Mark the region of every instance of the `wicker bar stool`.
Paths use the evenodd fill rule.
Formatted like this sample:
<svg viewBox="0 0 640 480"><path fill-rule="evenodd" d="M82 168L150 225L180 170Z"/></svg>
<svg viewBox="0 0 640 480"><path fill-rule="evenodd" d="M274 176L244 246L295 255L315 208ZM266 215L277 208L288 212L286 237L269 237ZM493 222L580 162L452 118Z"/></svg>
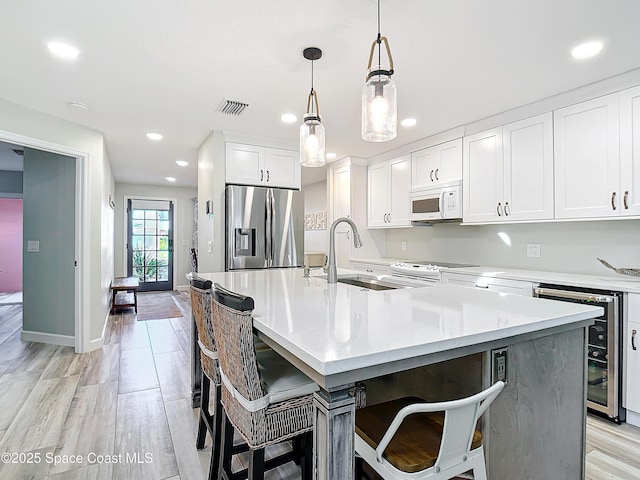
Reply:
<svg viewBox="0 0 640 480"><path fill-rule="evenodd" d="M209 332L211 331L211 290L212 282L195 277L191 281L190 291L192 309L196 323L202 368L201 387L202 394L196 446L198 450L204 449L207 431L212 437L212 454L210 468L210 479L218 470L221 447L222 406L221 401L221 384L217 354L213 337ZM214 400L215 404L213 416L209 410L211 383L215 386Z"/></svg>
<svg viewBox="0 0 640 480"><path fill-rule="evenodd" d="M256 351L253 339L253 299L227 290L215 283L213 290L212 323L218 351L222 387L223 420L222 448L219 478L227 480L242 478L263 479L265 471L291 461L301 464L303 480L312 479L312 465L313 393L319 389L317 385L273 350ZM231 470L231 443L236 430L249 446L249 469L234 474ZM294 448L281 456L265 461L264 448L291 439L294 443Z"/></svg>

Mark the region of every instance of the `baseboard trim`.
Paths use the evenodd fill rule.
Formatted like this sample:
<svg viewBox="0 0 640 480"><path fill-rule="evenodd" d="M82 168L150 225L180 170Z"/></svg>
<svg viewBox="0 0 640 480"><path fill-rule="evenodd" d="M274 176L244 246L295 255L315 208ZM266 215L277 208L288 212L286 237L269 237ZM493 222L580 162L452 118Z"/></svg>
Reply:
<svg viewBox="0 0 640 480"><path fill-rule="evenodd" d="M22 330L21 335L21 340L27 341L51 344L65 346L75 347L75 336L62 335L39 332L29 331Z"/></svg>
<svg viewBox="0 0 640 480"><path fill-rule="evenodd" d="M636 426L636 427L640 427L640 413L637 413L628 409L626 411L626 423Z"/></svg>
<svg viewBox="0 0 640 480"><path fill-rule="evenodd" d="M104 340L107 326L109 319L110 314L108 312L104 320L102 332L100 337L96 339L90 340L87 352L89 352L100 349L104 344Z"/></svg>
<svg viewBox="0 0 640 480"><path fill-rule="evenodd" d="M177 291L189 291L190 287L189 285L179 285L175 287L176 292Z"/></svg>

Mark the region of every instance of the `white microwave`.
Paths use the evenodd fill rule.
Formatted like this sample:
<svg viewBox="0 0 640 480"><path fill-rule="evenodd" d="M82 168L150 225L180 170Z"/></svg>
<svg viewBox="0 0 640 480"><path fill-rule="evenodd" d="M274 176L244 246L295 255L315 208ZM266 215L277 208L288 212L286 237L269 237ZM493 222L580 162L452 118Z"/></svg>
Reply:
<svg viewBox="0 0 640 480"><path fill-rule="evenodd" d="M432 222L462 219L462 191L460 182L439 187L416 190L410 191L410 220L417 222Z"/></svg>

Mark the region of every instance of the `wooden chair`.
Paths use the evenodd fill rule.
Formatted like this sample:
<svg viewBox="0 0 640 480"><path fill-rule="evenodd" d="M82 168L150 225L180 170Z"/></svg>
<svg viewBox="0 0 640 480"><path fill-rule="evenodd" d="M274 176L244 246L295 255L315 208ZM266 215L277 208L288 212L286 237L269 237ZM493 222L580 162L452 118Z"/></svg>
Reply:
<svg viewBox="0 0 640 480"><path fill-rule="evenodd" d="M306 480L312 478L312 459L313 395L319 387L282 357L272 350L256 351L253 336L253 299L227 290L215 283L213 290L213 329L218 353L222 385L223 422L222 447L219 478L228 480L238 478L263 479L265 471L291 461L302 464L302 477ZM231 469L231 443L236 430L249 446L249 468L245 471L233 473ZM279 457L264 461L264 447L293 439L294 448Z"/></svg>
<svg viewBox="0 0 640 480"><path fill-rule="evenodd" d="M442 480L465 476L464 472L472 471L474 480L487 480L482 441L482 435L476 428L477 421L504 387L504 382L498 381L486 390L467 398L447 402L425 403L421 398L407 397L364 408L356 411L356 426L355 449L360 458L356 458L356 479L362 479L362 460L366 461L384 480Z"/></svg>

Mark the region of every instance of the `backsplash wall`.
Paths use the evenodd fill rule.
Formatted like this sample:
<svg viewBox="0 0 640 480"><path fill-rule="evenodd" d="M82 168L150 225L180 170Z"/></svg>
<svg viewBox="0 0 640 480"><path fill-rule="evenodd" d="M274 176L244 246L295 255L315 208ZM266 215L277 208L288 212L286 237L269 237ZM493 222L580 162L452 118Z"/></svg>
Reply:
<svg viewBox="0 0 640 480"><path fill-rule="evenodd" d="M640 268L640 220L610 220L602 221L470 226L462 226L455 224L439 224L429 227L416 227L404 229L390 229L386 231L385 257L391 258L477 264L489 266L595 275L618 275L600 264L595 258L603 258L616 267ZM540 244L541 258L527 258L527 246L530 242ZM499 233L510 241L509 246L500 238ZM407 251L402 251L402 241L407 242Z"/></svg>

